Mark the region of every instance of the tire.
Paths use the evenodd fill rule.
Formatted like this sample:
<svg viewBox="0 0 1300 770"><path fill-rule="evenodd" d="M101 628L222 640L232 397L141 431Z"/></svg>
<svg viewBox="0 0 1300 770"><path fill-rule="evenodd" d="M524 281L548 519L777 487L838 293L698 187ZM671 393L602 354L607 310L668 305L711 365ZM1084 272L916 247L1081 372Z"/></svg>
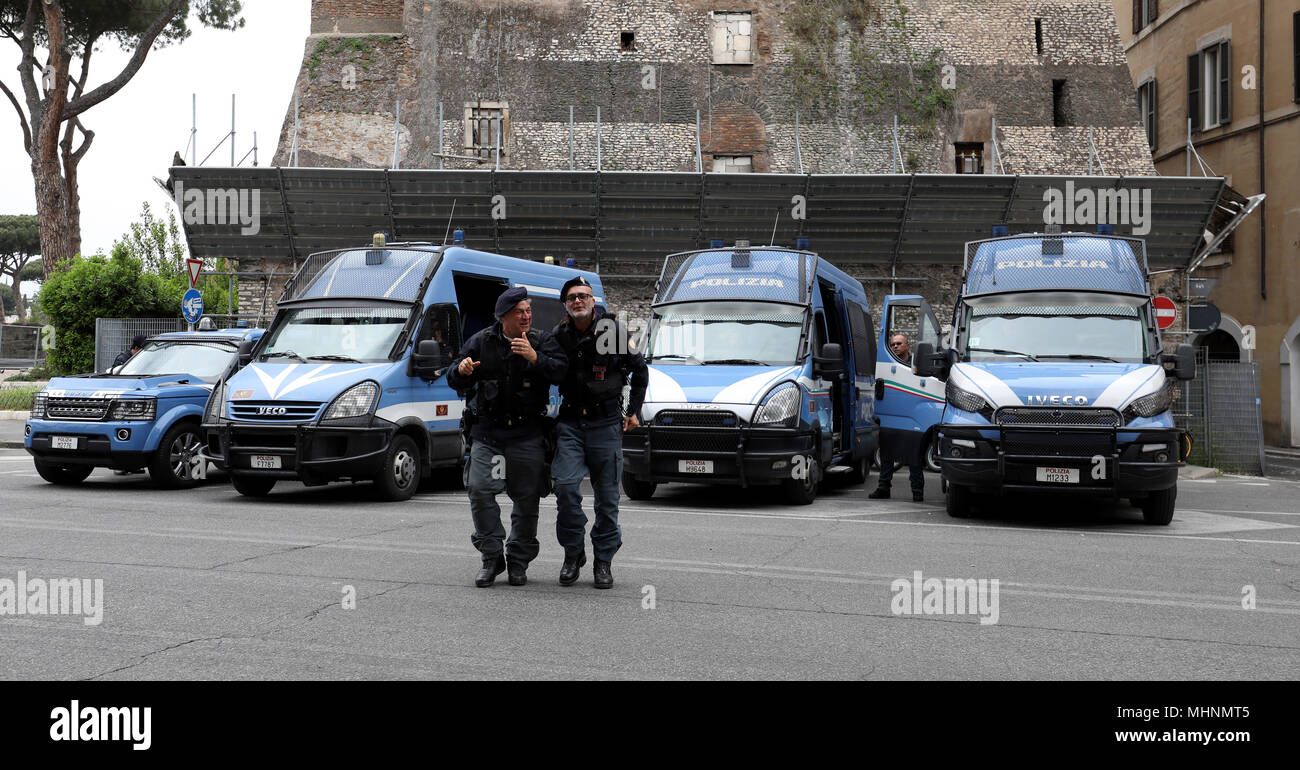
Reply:
<svg viewBox="0 0 1300 770"><path fill-rule="evenodd" d="M938 457L939 445L937 435L932 435L925 449L925 459L926 469L939 474L942 470Z"/></svg>
<svg viewBox="0 0 1300 770"><path fill-rule="evenodd" d="M657 483L652 481L640 481L631 474L624 472L621 481L624 492L630 499L640 501L651 499L655 492L657 487Z"/></svg>
<svg viewBox="0 0 1300 770"><path fill-rule="evenodd" d="M377 496L384 501L397 502L408 500L414 495L419 485L421 476L421 455L415 442L409 435L397 434L393 439L383 461L380 472L374 479Z"/></svg>
<svg viewBox="0 0 1300 770"><path fill-rule="evenodd" d="M273 478L237 475L231 473L231 481L237 492L244 496L258 498L267 497L275 485L277 480Z"/></svg>
<svg viewBox="0 0 1300 770"><path fill-rule="evenodd" d="M843 475L849 485L860 485L868 482L872 460L872 455L865 455L854 463L850 472Z"/></svg>
<svg viewBox="0 0 1300 770"><path fill-rule="evenodd" d="M786 479L781 482L783 493L787 502L794 505L809 505L816 499L818 492L818 469L814 466L805 479Z"/></svg>
<svg viewBox="0 0 1300 770"><path fill-rule="evenodd" d="M1167 489L1151 492L1141 503L1144 521L1148 524L1155 525L1167 525L1172 521L1177 493L1177 487L1173 486Z"/></svg>
<svg viewBox="0 0 1300 770"><path fill-rule="evenodd" d="M165 433L148 467L150 478L157 487L165 489L191 488L199 482L194 476L195 464L204 462L199 455L199 450L203 444L199 426L191 421L174 425Z"/></svg>
<svg viewBox="0 0 1300 770"><path fill-rule="evenodd" d="M948 483L945 497L947 514L954 518L967 518L971 516L972 510L972 493L968 487Z"/></svg>
<svg viewBox="0 0 1300 770"><path fill-rule="evenodd" d="M81 483L90 475L95 467L88 465L73 465L35 461L35 467L39 475L48 482L60 486L73 486Z"/></svg>

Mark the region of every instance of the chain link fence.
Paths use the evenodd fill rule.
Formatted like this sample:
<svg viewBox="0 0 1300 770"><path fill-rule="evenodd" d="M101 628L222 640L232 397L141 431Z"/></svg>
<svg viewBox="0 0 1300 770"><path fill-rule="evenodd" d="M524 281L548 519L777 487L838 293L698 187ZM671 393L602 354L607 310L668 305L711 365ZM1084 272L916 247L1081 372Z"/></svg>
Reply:
<svg viewBox="0 0 1300 770"><path fill-rule="evenodd" d="M41 344L41 327L20 325L0 325L0 369L24 369L39 366L44 362L45 354Z"/></svg>
<svg viewBox="0 0 1300 770"><path fill-rule="evenodd" d="M1176 389L1175 422L1192 436L1192 451L1188 460L1190 464L1217 468L1223 472L1263 476L1265 468L1259 390L1259 363L1215 359L1209 356L1208 348L1197 347L1196 378Z"/></svg>
<svg viewBox="0 0 1300 770"><path fill-rule="evenodd" d="M112 366L113 362L119 354L130 349L131 340L137 335L148 337L164 333L188 330L188 325L182 318L98 318L95 327L95 371L102 373ZM243 324L251 328L267 328L273 316L269 315L214 315L203 316L213 320L218 328L230 328Z"/></svg>

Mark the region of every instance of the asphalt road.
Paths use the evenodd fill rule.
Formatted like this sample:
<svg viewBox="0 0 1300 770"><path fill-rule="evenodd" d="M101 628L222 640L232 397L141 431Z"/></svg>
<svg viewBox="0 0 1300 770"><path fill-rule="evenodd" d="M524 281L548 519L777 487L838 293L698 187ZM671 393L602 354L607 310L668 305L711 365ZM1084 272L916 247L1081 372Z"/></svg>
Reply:
<svg viewBox="0 0 1300 770"><path fill-rule="evenodd" d="M121 477L99 469L79 488L56 488L40 480L22 450L0 450L0 586L19 577L103 579L102 624L88 626L80 616L0 615L0 677L8 679L300 679L515 678L784 679L1297 679L1300 665L1300 483L1230 477L1180 483L1179 511L1169 527L1145 526L1138 511L1042 497L999 504L973 520L952 520L942 511L938 477L928 475L927 503L866 500L864 487L837 486L806 507L785 506L769 491L670 485L648 502L623 501L624 547L614 562L615 588L592 589L590 564L572 588L555 584L562 553L553 539L554 497L542 501L541 552L524 587L475 588L468 504L463 492L430 488L406 504L373 503L366 485L314 488L282 483L267 501L249 501L218 480L192 491L159 492L142 476ZM981 624L979 614L900 614L903 592L890 586L921 571L923 578L998 579L996 623Z"/></svg>

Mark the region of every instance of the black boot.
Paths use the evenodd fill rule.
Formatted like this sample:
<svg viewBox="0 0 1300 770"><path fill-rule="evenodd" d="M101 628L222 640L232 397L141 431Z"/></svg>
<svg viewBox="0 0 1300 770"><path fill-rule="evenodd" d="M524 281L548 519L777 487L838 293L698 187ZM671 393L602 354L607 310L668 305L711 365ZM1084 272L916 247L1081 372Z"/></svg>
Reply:
<svg viewBox="0 0 1300 770"><path fill-rule="evenodd" d="M890 499L890 490L887 488L878 488L867 496L870 499Z"/></svg>
<svg viewBox="0 0 1300 770"><path fill-rule="evenodd" d="M559 584L563 586L571 586L576 582L579 576L580 569L586 562L585 552L575 557L566 557L559 576Z"/></svg>
<svg viewBox="0 0 1300 770"><path fill-rule="evenodd" d="M484 561L482 567L476 576L475 583L476 587L487 587L493 585L495 578L503 572L506 567L504 556L499 556L492 560Z"/></svg>
<svg viewBox="0 0 1300 770"><path fill-rule="evenodd" d="M594 582L595 588L602 589L612 588L614 582L611 570L611 562L598 559L596 559L593 566Z"/></svg>
<svg viewBox="0 0 1300 770"><path fill-rule="evenodd" d="M527 581L526 574L527 565L513 562L508 564L508 583L512 586L521 586L525 585Z"/></svg>

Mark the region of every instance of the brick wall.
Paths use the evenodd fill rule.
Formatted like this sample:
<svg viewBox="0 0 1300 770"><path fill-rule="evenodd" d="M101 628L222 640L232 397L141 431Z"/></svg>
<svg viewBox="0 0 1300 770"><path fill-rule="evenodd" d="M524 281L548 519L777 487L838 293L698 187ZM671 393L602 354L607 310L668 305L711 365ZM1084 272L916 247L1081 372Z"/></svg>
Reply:
<svg viewBox="0 0 1300 770"><path fill-rule="evenodd" d="M405 6L404 0L312 0L311 17L311 33L330 33L392 32L401 30Z"/></svg>

